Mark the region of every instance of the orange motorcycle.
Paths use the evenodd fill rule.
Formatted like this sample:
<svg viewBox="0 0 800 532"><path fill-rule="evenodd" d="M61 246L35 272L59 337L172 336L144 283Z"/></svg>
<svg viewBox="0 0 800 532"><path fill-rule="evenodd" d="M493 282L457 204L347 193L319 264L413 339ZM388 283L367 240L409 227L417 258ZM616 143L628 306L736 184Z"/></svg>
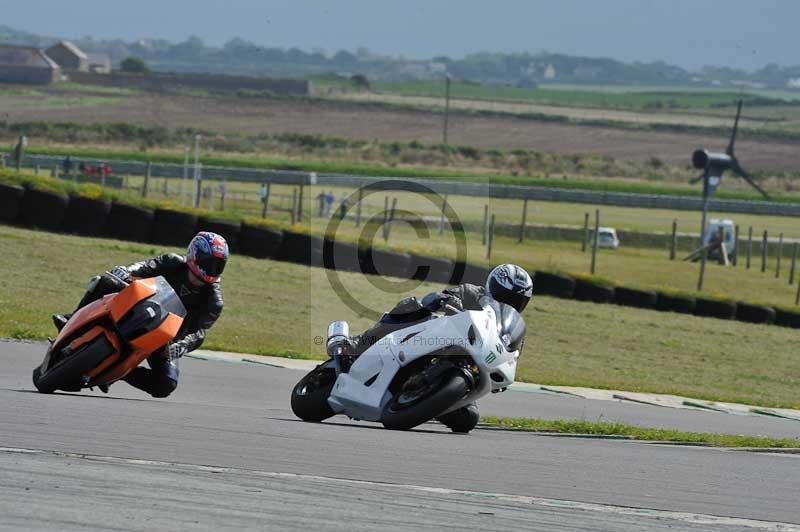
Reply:
<svg viewBox="0 0 800 532"><path fill-rule="evenodd" d="M135 279L128 284L118 279L120 291L107 295L75 312L51 344L42 363L33 370L33 382L40 393L51 393L58 390L73 392L99 385L108 385L124 377L152 354L165 346L177 336L186 315L185 307L175 292L163 277Z"/></svg>

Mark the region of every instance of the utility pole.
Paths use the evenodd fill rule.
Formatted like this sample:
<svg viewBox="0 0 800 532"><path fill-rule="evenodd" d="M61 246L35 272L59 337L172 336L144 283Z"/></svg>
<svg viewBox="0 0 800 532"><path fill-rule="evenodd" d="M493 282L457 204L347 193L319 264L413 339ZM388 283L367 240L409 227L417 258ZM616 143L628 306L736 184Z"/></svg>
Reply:
<svg viewBox="0 0 800 532"><path fill-rule="evenodd" d="M184 148L184 161L183 172L180 190L180 203L184 204L186 199L185 194L185 184L188 178L189 166L189 155L190 149L187 144Z"/></svg>
<svg viewBox="0 0 800 532"><path fill-rule="evenodd" d="M600 213L599 209L596 209L595 224L595 229L592 247L592 255L590 272L594 276L596 269L596 255L598 246L599 234Z"/></svg>
<svg viewBox="0 0 800 532"><path fill-rule="evenodd" d="M194 180L195 182L194 199L193 203L195 208L199 208L201 185L202 180L201 173L201 168L199 158L201 135L195 135L194 156Z"/></svg>
<svg viewBox="0 0 800 532"><path fill-rule="evenodd" d="M450 96L451 77L448 74L445 79L445 108L443 130L443 143L446 147L448 144L448 128L449 118Z"/></svg>

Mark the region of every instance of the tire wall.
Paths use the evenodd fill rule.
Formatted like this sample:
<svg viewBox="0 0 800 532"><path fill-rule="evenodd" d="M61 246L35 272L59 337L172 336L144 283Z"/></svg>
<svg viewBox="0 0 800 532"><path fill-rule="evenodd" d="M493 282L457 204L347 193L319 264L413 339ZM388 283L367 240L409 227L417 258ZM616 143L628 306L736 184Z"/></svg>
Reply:
<svg viewBox="0 0 800 532"><path fill-rule="evenodd" d="M0 221L5 222L12 222L19 216L25 189L20 186L5 184L0 184Z"/></svg>
<svg viewBox="0 0 800 532"><path fill-rule="evenodd" d="M173 246L187 246L192 237L195 235L198 221L197 216L187 213L165 209L157 209L154 213L151 237L153 242L159 244Z"/></svg>
<svg viewBox="0 0 800 532"><path fill-rule="evenodd" d="M150 239L154 215L153 211L139 207L116 202L111 204L111 209L106 224L105 234L113 238L138 242L149 242Z"/></svg>
<svg viewBox="0 0 800 532"><path fill-rule="evenodd" d="M323 238L293 231L284 231L282 241L277 251L276 259L305 265L322 265Z"/></svg>
<svg viewBox="0 0 800 532"><path fill-rule="evenodd" d="M536 271L533 278L534 286L533 290L534 296L539 295L545 295L563 298L572 298L575 291L575 279L568 276L542 271Z"/></svg>
<svg viewBox="0 0 800 532"><path fill-rule="evenodd" d="M416 280L429 282L439 284L449 284L453 275L454 265L453 261L448 259L443 259L414 254L410 256L410 264L409 275Z"/></svg>
<svg viewBox="0 0 800 532"><path fill-rule="evenodd" d="M410 254L389 251L373 248L367 248L361 252L361 271L370 274L378 275L386 277L394 277L404 279L409 279L413 273L411 268L412 258Z"/></svg>
<svg viewBox="0 0 800 532"><path fill-rule="evenodd" d="M32 227L55 231L60 229L67 207L69 201L68 197L57 193L26 187L21 202L18 220L23 224Z"/></svg>
<svg viewBox="0 0 800 532"><path fill-rule="evenodd" d="M90 198L71 196L68 204L63 222L63 230L70 233L89 236L98 236L103 234L110 211L111 206L110 202Z"/></svg>
<svg viewBox="0 0 800 532"><path fill-rule="evenodd" d="M588 301L596 303L608 303L614 301L615 288L603 285L582 279L575 279L575 289L574 298L583 301Z"/></svg>
<svg viewBox="0 0 800 532"><path fill-rule="evenodd" d="M696 304L694 313L696 316L711 317L730 320L735 318L737 305L733 302L727 301L721 301L698 297L696 300Z"/></svg>
<svg viewBox="0 0 800 532"><path fill-rule="evenodd" d="M239 238L239 243L241 252L246 255L258 258L274 258L279 247L283 239L283 232L263 227L254 226L243 223L241 227Z"/></svg>
<svg viewBox="0 0 800 532"><path fill-rule="evenodd" d="M235 253L239 252L239 241L241 229L241 223L225 220L218 220L202 217L197 220L196 232L206 231L216 233L222 236L227 242L230 252Z"/></svg>

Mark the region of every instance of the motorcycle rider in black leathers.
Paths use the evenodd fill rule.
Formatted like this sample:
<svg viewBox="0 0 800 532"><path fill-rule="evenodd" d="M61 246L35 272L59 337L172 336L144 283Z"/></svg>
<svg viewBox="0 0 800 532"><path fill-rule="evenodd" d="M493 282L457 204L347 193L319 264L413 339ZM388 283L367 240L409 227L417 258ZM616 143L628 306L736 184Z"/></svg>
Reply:
<svg viewBox="0 0 800 532"><path fill-rule="evenodd" d="M189 244L186 257L170 253L126 266L117 266L107 273L92 279L76 310L81 308L109 294L119 292L123 286L134 278L148 278L163 276L180 298L187 312L182 327L174 340L162 349L151 355L147 360L150 369L138 366L122 380L158 398L168 397L177 387L179 375L178 358L200 347L205 338L206 332L218 320L223 308L223 299L219 280L228 258L228 247L224 238L214 233L200 232ZM53 322L59 330L66 324L71 315L53 315ZM100 386L102 391L107 392L107 386Z"/></svg>
<svg viewBox="0 0 800 532"><path fill-rule="evenodd" d="M351 338L352 353L357 357L388 334L416 323L429 319L431 313L446 310L450 312L458 312L484 309L479 300L484 296L488 296L499 302L507 304L521 313L532 297L533 283L528 273L521 267L511 264L504 264L498 266L491 271L484 286L479 286L467 283L426 295L420 303L413 297L402 300L376 324L362 334ZM479 421L478 407L474 403L436 418L455 432L469 432Z"/></svg>

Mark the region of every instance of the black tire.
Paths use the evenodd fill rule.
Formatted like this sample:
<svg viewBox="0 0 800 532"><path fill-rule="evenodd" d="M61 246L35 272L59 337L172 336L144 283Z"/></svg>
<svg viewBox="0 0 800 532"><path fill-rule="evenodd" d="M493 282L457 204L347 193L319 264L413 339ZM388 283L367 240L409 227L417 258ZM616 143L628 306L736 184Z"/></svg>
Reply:
<svg viewBox="0 0 800 532"><path fill-rule="evenodd" d="M613 301L615 291L613 287L603 285L582 279L576 279L574 297L577 300L598 303L609 303Z"/></svg>
<svg viewBox="0 0 800 532"><path fill-rule="evenodd" d="M474 404L463 407L438 417L437 420L445 425L455 433L461 433L465 434L470 432L477 424L480 418L477 406Z"/></svg>
<svg viewBox="0 0 800 532"><path fill-rule="evenodd" d="M32 373L32 380L34 385L40 393L47 394L51 394L56 390L53 388L48 388L42 387L39 381L41 376L41 366L37 366Z"/></svg>
<svg viewBox="0 0 800 532"><path fill-rule="evenodd" d="M728 301L723 301L697 297L696 300L696 304L694 313L696 316L709 317L730 320L736 316L736 303Z"/></svg>
<svg viewBox="0 0 800 532"><path fill-rule="evenodd" d="M63 228L66 232L89 236L96 236L102 234L110 211L111 206L110 202L96 199L77 196L71 196L68 204L63 223Z"/></svg>
<svg viewBox="0 0 800 532"><path fill-rule="evenodd" d="M690 296L672 295L659 292L657 295L656 309L662 311L668 311L686 314L693 314L695 309L696 303L695 298Z"/></svg>
<svg viewBox="0 0 800 532"><path fill-rule="evenodd" d="M454 370L445 373L438 379L436 383L430 386L430 393L408 405L401 407L400 400L401 394L394 395L383 409L381 421L385 428L393 430L408 430L439 416L467 393L469 389L465 376L459 370Z"/></svg>
<svg viewBox="0 0 800 532"><path fill-rule="evenodd" d="M319 237L292 231L284 231L282 242L277 252L276 259L306 265L322 265L322 257L323 239Z"/></svg>
<svg viewBox="0 0 800 532"><path fill-rule="evenodd" d="M195 235L198 220L196 216L189 213L164 209L156 209L154 213L151 234L151 240L155 243L165 245L182 247L187 245Z"/></svg>
<svg viewBox="0 0 800 532"><path fill-rule="evenodd" d="M6 222L13 222L19 215L25 190L22 186L0 183L0 220Z"/></svg>
<svg viewBox="0 0 800 532"><path fill-rule="evenodd" d="M19 217L22 223L28 226L40 228L51 231L55 231L60 229L68 204L68 198L58 193L34 189L27 186L22 200Z"/></svg>
<svg viewBox="0 0 800 532"><path fill-rule="evenodd" d="M243 223L241 229L239 240L241 252L246 255L259 258L273 258L276 254L283 238L283 231L276 230Z"/></svg>
<svg viewBox="0 0 800 532"><path fill-rule="evenodd" d="M342 242L325 238L323 244L323 268L339 271L362 272L362 264L360 257L362 253L360 248L355 244L346 242Z"/></svg>
<svg viewBox="0 0 800 532"><path fill-rule="evenodd" d="M779 309L775 309L776 311L775 324L780 326L800 329L800 312L795 312L787 310Z"/></svg>
<svg viewBox="0 0 800 532"><path fill-rule="evenodd" d="M291 396L291 408L295 415L303 421L312 422L320 422L335 415L327 401L336 379L336 373L334 369L323 364L318 366L302 378L293 388Z"/></svg>
<svg viewBox="0 0 800 532"><path fill-rule="evenodd" d="M154 214L151 210L131 205L116 202L112 204L106 224L106 235L117 239L138 242L149 242L151 234Z"/></svg>
<svg viewBox="0 0 800 532"><path fill-rule="evenodd" d="M230 252L239 252L239 240L241 229L241 223L232 221L213 219L202 217L197 222L196 232L205 231L216 233L222 236L227 242Z"/></svg>
<svg viewBox="0 0 800 532"><path fill-rule="evenodd" d="M568 276L542 271L536 271L534 275L534 295L545 295L568 299L573 297L575 290L575 279Z"/></svg>
<svg viewBox="0 0 800 532"><path fill-rule="evenodd" d="M614 292L614 300L618 305L648 309L652 309L656 307L657 301L657 296L656 292L622 287L617 287Z"/></svg>
<svg viewBox="0 0 800 532"><path fill-rule="evenodd" d="M421 255L411 255L409 266L409 275L412 279L441 284L448 284L451 280L454 268L453 260L430 257Z"/></svg>
<svg viewBox="0 0 800 532"><path fill-rule="evenodd" d="M770 324L775 321L776 313L774 308L739 302L736 305L736 320L744 322L760 324Z"/></svg>
<svg viewBox="0 0 800 532"><path fill-rule="evenodd" d="M378 275L386 277L393 277L403 279L409 279L412 273L411 268L411 255L404 253L399 253L373 248L368 248L363 251L361 258L361 270L365 273L373 275Z"/></svg>
<svg viewBox="0 0 800 532"><path fill-rule="evenodd" d="M39 374L38 379L34 377L34 384L41 393L51 393L57 389L69 391L76 391L82 388L82 376L94 368L109 356L115 352L114 348L105 336L101 335L51 368L43 375Z"/></svg>

